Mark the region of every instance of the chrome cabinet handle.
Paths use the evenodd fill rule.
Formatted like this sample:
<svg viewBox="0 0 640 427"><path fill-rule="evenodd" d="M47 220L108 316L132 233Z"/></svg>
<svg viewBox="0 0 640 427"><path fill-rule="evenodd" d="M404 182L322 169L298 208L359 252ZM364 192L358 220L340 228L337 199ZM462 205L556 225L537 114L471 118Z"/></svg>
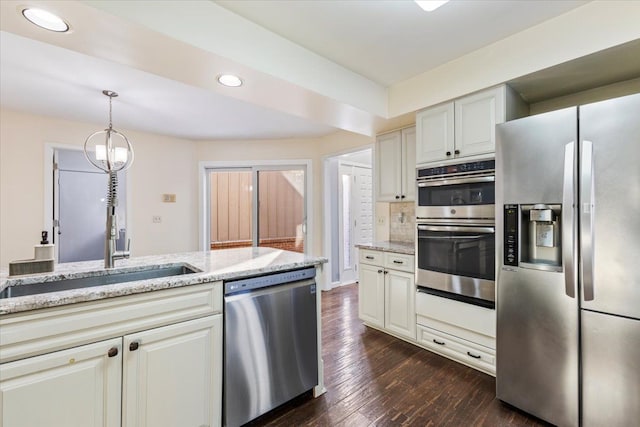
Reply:
<svg viewBox="0 0 640 427"><path fill-rule="evenodd" d="M575 142L571 141L565 145L564 171L563 182L562 209L561 217L562 221L562 256L565 278L565 291L566 295L572 298L576 297L575 263L574 258L577 248L574 242L574 230L575 226L574 215L575 202L574 198L575 186Z"/></svg>

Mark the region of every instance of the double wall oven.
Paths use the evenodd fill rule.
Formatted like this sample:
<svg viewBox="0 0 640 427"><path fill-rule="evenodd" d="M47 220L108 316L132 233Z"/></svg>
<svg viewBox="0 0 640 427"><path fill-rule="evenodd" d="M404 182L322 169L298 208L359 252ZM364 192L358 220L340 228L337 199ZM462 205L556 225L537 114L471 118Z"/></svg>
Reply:
<svg viewBox="0 0 640 427"><path fill-rule="evenodd" d="M416 227L416 279L418 291L491 308L495 306L495 160L484 160L474 162L420 169L417 170Z"/></svg>

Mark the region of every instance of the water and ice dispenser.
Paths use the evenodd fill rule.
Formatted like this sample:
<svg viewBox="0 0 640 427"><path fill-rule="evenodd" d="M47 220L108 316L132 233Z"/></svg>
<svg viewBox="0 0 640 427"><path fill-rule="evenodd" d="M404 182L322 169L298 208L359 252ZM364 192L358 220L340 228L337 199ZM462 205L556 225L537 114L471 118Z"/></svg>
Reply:
<svg viewBox="0 0 640 427"><path fill-rule="evenodd" d="M515 205L509 204L504 206L504 265L547 270L562 270L561 251L561 204L545 204Z"/></svg>

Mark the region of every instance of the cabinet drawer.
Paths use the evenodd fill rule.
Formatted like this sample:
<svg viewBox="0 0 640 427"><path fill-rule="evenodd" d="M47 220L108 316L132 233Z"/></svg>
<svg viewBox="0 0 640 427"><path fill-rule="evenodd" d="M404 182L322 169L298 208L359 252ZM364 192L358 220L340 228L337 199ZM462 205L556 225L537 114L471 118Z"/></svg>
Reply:
<svg viewBox="0 0 640 427"><path fill-rule="evenodd" d="M360 263L378 265L382 266L384 261L383 260L383 252L373 250L363 249L359 249L359 259Z"/></svg>
<svg viewBox="0 0 640 427"><path fill-rule="evenodd" d="M496 324L495 310L432 295L417 291L416 300L417 323L443 331L489 347L495 348Z"/></svg>
<svg viewBox="0 0 640 427"><path fill-rule="evenodd" d="M386 268L403 271L411 273L415 272L414 271L414 256L412 255L401 254L389 252L384 252L384 267Z"/></svg>
<svg viewBox="0 0 640 427"><path fill-rule="evenodd" d="M215 282L101 300L7 315L0 318L0 363L45 353L140 331L222 312L222 282Z"/></svg>
<svg viewBox="0 0 640 427"><path fill-rule="evenodd" d="M417 328L417 339L419 344L424 347L437 353L495 376L495 352L491 349L436 330L418 325Z"/></svg>

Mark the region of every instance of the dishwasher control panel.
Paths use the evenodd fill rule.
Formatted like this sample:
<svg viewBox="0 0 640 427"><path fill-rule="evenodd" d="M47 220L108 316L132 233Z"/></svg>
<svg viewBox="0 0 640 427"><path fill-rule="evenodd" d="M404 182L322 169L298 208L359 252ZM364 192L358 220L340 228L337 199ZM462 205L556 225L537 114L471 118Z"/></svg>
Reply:
<svg viewBox="0 0 640 427"><path fill-rule="evenodd" d="M311 267L304 269L281 272L282 273L271 274L226 282L224 284L224 293L226 295L278 285L311 279L315 277L316 271L315 267Z"/></svg>

